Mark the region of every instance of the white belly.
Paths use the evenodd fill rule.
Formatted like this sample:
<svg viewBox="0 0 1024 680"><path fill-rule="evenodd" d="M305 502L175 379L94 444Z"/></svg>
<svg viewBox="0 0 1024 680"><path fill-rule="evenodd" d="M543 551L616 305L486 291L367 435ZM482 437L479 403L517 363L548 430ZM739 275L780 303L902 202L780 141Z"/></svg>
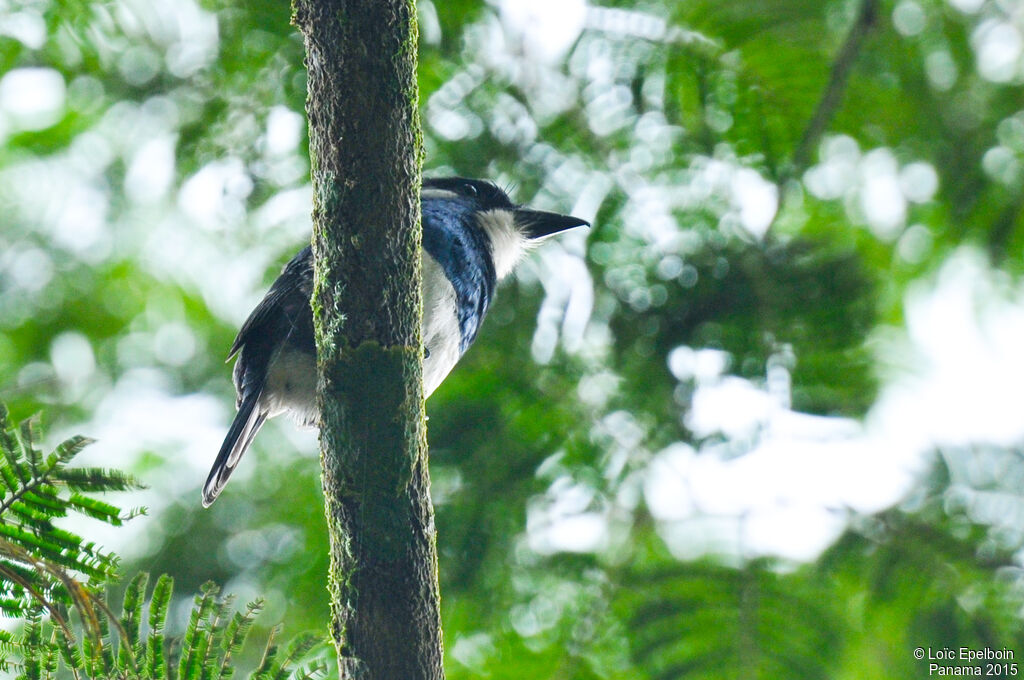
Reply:
<svg viewBox="0 0 1024 680"><path fill-rule="evenodd" d="M460 333L456 309L456 294L440 267L433 258L425 254L423 260L424 307L423 340L426 351L423 376L425 398L431 395L460 359ZM315 391L317 379L315 358L303 352L280 352L272 361L259 406L270 418L286 412L301 426L316 427L318 420Z"/></svg>
<svg viewBox="0 0 1024 680"><path fill-rule="evenodd" d="M430 396L457 363L460 357L460 343L461 335L458 323L456 293L440 266L429 254L424 253L422 269L424 298L423 339L426 356L424 362L424 397Z"/></svg>

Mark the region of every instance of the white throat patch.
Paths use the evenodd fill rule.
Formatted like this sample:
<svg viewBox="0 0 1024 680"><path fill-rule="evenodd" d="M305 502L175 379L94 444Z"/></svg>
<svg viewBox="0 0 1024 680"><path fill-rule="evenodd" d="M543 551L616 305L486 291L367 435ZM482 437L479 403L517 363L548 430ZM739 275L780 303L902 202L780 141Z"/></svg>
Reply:
<svg viewBox="0 0 1024 680"><path fill-rule="evenodd" d="M478 224L484 231L490 240L496 275L499 280L509 274L531 245L531 239L527 238L516 226L513 212L505 209L494 209L477 213Z"/></svg>

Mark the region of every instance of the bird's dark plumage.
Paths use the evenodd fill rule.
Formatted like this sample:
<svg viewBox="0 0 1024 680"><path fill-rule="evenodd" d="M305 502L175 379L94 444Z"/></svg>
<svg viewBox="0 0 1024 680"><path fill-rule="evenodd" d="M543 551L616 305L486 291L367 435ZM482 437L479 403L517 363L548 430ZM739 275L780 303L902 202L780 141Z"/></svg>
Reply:
<svg viewBox="0 0 1024 680"><path fill-rule="evenodd" d="M576 226L588 224L577 218L515 207L505 192L490 182L460 178L425 179L422 194L424 309L423 325L425 394L429 396L474 340L491 301L499 279L509 272L530 241ZM301 425L316 426L316 361L311 306L313 257L309 245L289 261L268 292L246 320L230 348L229 357L238 355L233 372L238 411L221 447L203 489L203 506L213 504L265 420L282 412L290 412Z"/></svg>

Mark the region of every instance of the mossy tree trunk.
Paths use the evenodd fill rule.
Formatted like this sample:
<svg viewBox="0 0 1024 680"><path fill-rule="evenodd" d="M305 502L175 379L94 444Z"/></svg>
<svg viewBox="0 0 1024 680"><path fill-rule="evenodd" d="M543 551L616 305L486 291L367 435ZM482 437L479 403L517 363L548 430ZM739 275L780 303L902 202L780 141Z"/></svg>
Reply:
<svg viewBox="0 0 1024 680"><path fill-rule="evenodd" d="M417 34L415 0L294 0L294 19L305 38L308 74L308 113L314 194L313 245L316 262L313 306L318 357L323 479L331 546L330 591L333 635L339 654L342 677L381 680L443 679L435 533L429 490L422 391L421 301L419 198L422 141L417 112L416 57Z"/></svg>

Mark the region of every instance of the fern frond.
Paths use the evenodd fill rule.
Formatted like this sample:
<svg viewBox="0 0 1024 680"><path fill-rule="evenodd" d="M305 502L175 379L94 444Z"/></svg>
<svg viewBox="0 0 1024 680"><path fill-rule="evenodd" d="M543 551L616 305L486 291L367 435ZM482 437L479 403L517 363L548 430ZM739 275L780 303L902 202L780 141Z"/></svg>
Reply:
<svg viewBox="0 0 1024 680"><path fill-rule="evenodd" d="M79 453L88 446L96 442L94 439L79 435L71 437L60 444L57 447L47 460L47 466L50 468L58 467L69 462Z"/></svg>
<svg viewBox="0 0 1024 680"><path fill-rule="evenodd" d="M51 629L49 638L45 644L44 649L45 653L42 659L41 667L42 675L45 680L50 680L56 676L59 662L58 639L64 637L59 635L57 629Z"/></svg>
<svg viewBox="0 0 1024 680"><path fill-rule="evenodd" d="M249 680L269 680L278 651L278 647L275 643L275 639L280 630L280 626L275 626L271 631L265 646L263 655L260 664L249 676Z"/></svg>
<svg viewBox="0 0 1024 680"><path fill-rule="evenodd" d="M22 639L22 646L28 652L25 656L23 667L23 677L27 680L40 680L42 673L41 669L42 660L45 656L42 639L42 622L38 615L27 619Z"/></svg>
<svg viewBox="0 0 1024 680"><path fill-rule="evenodd" d="M53 476L52 483L65 487L70 490L85 493L134 490L144 488L139 482L129 475L116 470L100 468L60 468Z"/></svg>
<svg viewBox="0 0 1024 680"><path fill-rule="evenodd" d="M120 613L115 615L98 585L114 578L119 558L76 534L54 526L54 520L76 513L116 527L145 511L137 508L127 512L92 495L98 492L139 488L137 481L120 472L98 468L70 468L66 467L92 440L85 437L69 437L45 457L37 447L42 438L37 416L13 426L6 407L0 402L0 615L20 618L27 623L17 636L0 630L0 673L30 680L49 680L70 675L74 680L124 679L153 680L209 680L233 677L232 661L239 653L263 604L256 600L240 613L234 611L234 598L220 595L217 586L206 583L195 602L181 646L180 660L175 669L168 661L171 643L163 632L174 586L166 574L157 579L146 609L147 574L139 574L127 585ZM325 665L316 661L292 673L291 668L301 663L318 640L312 635L295 639L282 660L277 661L276 629L269 639L255 677L277 680L318 677ZM144 610L149 632L142 632Z"/></svg>
<svg viewBox="0 0 1024 680"><path fill-rule="evenodd" d="M226 631L232 620L234 596L229 595L221 598L218 602L202 644L198 647L202 679L207 680L213 676L217 668L217 655L220 653Z"/></svg>
<svg viewBox="0 0 1024 680"><path fill-rule="evenodd" d="M66 620L58 608L53 602L31 579L26 577L18 569L13 569L7 564L0 562L0 579L4 579L32 598L34 606L23 605L21 613L27 616L34 616L40 607L45 608L53 621L66 630L69 636L71 634Z"/></svg>
<svg viewBox="0 0 1024 680"><path fill-rule="evenodd" d="M15 426L11 423L8 410L0 403L0 612L28 611L41 603L65 631L64 619L53 605L69 605L79 610L90 635L96 635L101 618L94 588L88 583L103 583L116 573L117 559L76 534L56 527L53 521L73 513L95 518L116 527L138 513L123 513L119 508L88 495L97 492L135 488L139 486L132 478L119 472L92 468L70 469L65 466L93 440L79 435L66 439L45 457L37 447L42 438L39 417L32 417Z"/></svg>
<svg viewBox="0 0 1024 680"><path fill-rule="evenodd" d="M256 617L263 608L263 600L257 600L247 604L245 613L235 613L231 621L227 626L222 641L222 661L215 678L226 680L233 675L233 670L230 666L232 656L240 651Z"/></svg>
<svg viewBox="0 0 1024 680"><path fill-rule="evenodd" d="M181 658L176 671L165 662L172 643L165 638L163 630L173 583L165 574L158 579L149 601L149 633L143 633L141 625L148 576L140 573L127 585L120 616L111 611L104 595L95 598L100 635L83 637L80 642L73 636L65 635L52 619L46 620L38 610L25 618L29 623L18 637L0 637L0 669L17 666L21 672L20 678L54 678L62 664L78 680L119 678L137 680L222 680L234 676L232 658L241 649L254 620L262 608L261 602L250 603L243 612L233 612L233 596L220 597L217 586L206 584L194 602L185 636L181 641ZM324 678L327 666L322 659L309 660L309 652L324 640L309 634L295 638L280 659L275 639L279 629L275 628L267 642L260 666L252 677L275 680ZM20 656L20 664L8 663L7 657L13 652ZM114 644L119 645L115 655Z"/></svg>
<svg viewBox="0 0 1024 680"><path fill-rule="evenodd" d="M145 669L146 677L156 679L169 677L170 669L164 650L165 640L163 632L168 608L173 590L173 579L166 575L161 575L157 581L150 601L148 622L150 629L150 633L146 641L146 650Z"/></svg>
<svg viewBox="0 0 1024 680"><path fill-rule="evenodd" d="M143 572L135 576L126 589L123 603L121 621L124 632L123 643L119 649L118 660L119 668L126 669L135 664L137 659L141 659L143 655L139 635L140 624L142 616L142 608L149 575Z"/></svg>
<svg viewBox="0 0 1024 680"><path fill-rule="evenodd" d="M196 680L199 676L199 653L203 638L203 625L210 617L216 603L215 596L218 591L215 585L209 582L203 585L200 594L196 596L194 606L188 623L183 641L183 649L178 669L178 676L180 680Z"/></svg>
<svg viewBox="0 0 1024 680"><path fill-rule="evenodd" d="M292 680L320 680L329 676L329 672L328 664L323 660L317 660L297 670L292 676Z"/></svg>
<svg viewBox="0 0 1024 680"><path fill-rule="evenodd" d="M84 669L84 663L80 649L74 642L66 636L57 636L58 652L65 665L71 672L75 678L79 678L81 673Z"/></svg>
<svg viewBox="0 0 1024 680"><path fill-rule="evenodd" d="M41 427L41 417L38 413L21 422L16 432L16 438L22 458L27 461L33 477L38 479L42 472L41 468L43 461L41 452L35 448L35 442L42 440Z"/></svg>
<svg viewBox="0 0 1024 680"><path fill-rule="evenodd" d="M122 524L121 509L108 503L80 494L76 492L71 494L67 500L67 505L83 514L105 522L113 526L119 526Z"/></svg>
<svg viewBox="0 0 1024 680"><path fill-rule="evenodd" d="M311 634L306 634L295 637L289 644L284 659L278 664L273 664L272 680L288 680L291 671L291 667L303 658L315 647L322 642L322 638Z"/></svg>

